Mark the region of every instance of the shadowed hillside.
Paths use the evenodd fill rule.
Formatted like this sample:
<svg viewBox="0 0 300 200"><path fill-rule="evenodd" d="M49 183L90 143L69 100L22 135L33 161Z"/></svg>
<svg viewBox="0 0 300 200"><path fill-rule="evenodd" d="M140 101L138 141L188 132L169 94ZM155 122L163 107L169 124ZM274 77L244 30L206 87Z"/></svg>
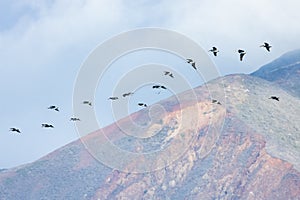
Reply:
<svg viewBox="0 0 300 200"><path fill-rule="evenodd" d="M157 120L150 121L147 113L151 107L140 111L120 121L119 125L126 125L132 118L136 123L144 126L143 132L134 134L154 135L152 137L140 138L124 135L116 123L102 129L114 145L135 153L142 153L162 150L169 147L173 153L184 144L188 144L180 157L164 167L147 173L130 173L130 170L146 161L147 155L137 162L131 162L123 166L124 171L109 168L96 160L87 150L80 140L72 142L35 162L20 167L2 171L0 175L0 199L129 199L267 199L299 199L300 193L300 159L299 155L300 147L300 100L271 83L256 77L245 75L230 75L212 81L194 90L199 100L191 102L192 91L187 91L179 95L182 100L179 105L174 96L159 103L165 107L165 113L155 109L151 111ZM87 146L103 145L98 139L101 132L97 131L82 138ZM182 121L181 116L187 116L195 110L199 111L196 118L186 117ZM281 97L279 102L269 99L269 96L275 94ZM211 103L211 95L220 101L221 105ZM128 130L135 132L135 128L131 126ZM153 163L154 169L157 163Z"/></svg>
<svg viewBox="0 0 300 200"><path fill-rule="evenodd" d="M282 88L288 91L293 95L299 97L300 97L300 50L296 50L294 51L288 52L272 62L262 67L258 70L252 73L251 75L259 77L267 80L273 82Z"/></svg>

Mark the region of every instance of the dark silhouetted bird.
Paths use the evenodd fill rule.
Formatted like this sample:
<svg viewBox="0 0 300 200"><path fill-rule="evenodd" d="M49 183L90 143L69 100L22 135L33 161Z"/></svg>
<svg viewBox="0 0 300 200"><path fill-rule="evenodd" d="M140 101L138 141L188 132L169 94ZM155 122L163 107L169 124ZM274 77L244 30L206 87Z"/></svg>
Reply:
<svg viewBox="0 0 300 200"><path fill-rule="evenodd" d="M110 97L107 99L112 100L117 100L119 98L117 97Z"/></svg>
<svg viewBox="0 0 300 200"><path fill-rule="evenodd" d="M19 129L15 128L10 128L10 131L14 132L21 133L21 131Z"/></svg>
<svg viewBox="0 0 300 200"><path fill-rule="evenodd" d="M166 90L167 88L165 86L161 85L155 85L151 87L154 89L162 89ZM160 94L161 91L160 91L156 94Z"/></svg>
<svg viewBox="0 0 300 200"><path fill-rule="evenodd" d="M69 121L80 121L80 119L78 118L73 117L69 119L71 120Z"/></svg>
<svg viewBox="0 0 300 200"><path fill-rule="evenodd" d="M244 50L239 49L238 52L240 55L240 61L242 61L244 56L246 53Z"/></svg>
<svg viewBox="0 0 300 200"><path fill-rule="evenodd" d="M59 108L57 106L51 105L53 106L49 106L48 109L55 110L55 111L59 111Z"/></svg>
<svg viewBox="0 0 300 200"><path fill-rule="evenodd" d="M279 97L273 96L272 96L268 99L271 99L279 101Z"/></svg>
<svg viewBox="0 0 300 200"><path fill-rule="evenodd" d="M187 63L192 63L194 61L191 59L186 59Z"/></svg>
<svg viewBox="0 0 300 200"><path fill-rule="evenodd" d="M194 69L196 69L196 63L191 59L186 59L187 63L191 64Z"/></svg>
<svg viewBox="0 0 300 200"><path fill-rule="evenodd" d="M215 99L212 99L212 103L216 103L220 105L222 104L217 100Z"/></svg>
<svg viewBox="0 0 300 200"><path fill-rule="evenodd" d="M147 107L147 104L143 103L138 103L139 106L143 107Z"/></svg>
<svg viewBox="0 0 300 200"><path fill-rule="evenodd" d="M266 50L270 52L270 48L273 46L270 46L267 42L263 42L265 43L259 47L263 47L267 49Z"/></svg>
<svg viewBox="0 0 300 200"><path fill-rule="evenodd" d="M159 88L163 89L167 89L165 86L161 85L155 85L151 87L154 89L159 89Z"/></svg>
<svg viewBox="0 0 300 200"><path fill-rule="evenodd" d="M174 77L172 73L168 71L164 71L164 75L167 75L171 77L171 78L175 78Z"/></svg>
<svg viewBox="0 0 300 200"><path fill-rule="evenodd" d="M42 126L44 128L54 128L54 126L50 124L43 123Z"/></svg>
<svg viewBox="0 0 300 200"><path fill-rule="evenodd" d="M161 87L160 85L156 85L152 86L153 89L157 89Z"/></svg>
<svg viewBox="0 0 300 200"><path fill-rule="evenodd" d="M84 104L91 106L92 106L92 103L89 101L83 101L83 105Z"/></svg>
<svg viewBox="0 0 300 200"><path fill-rule="evenodd" d="M125 93L121 96L125 97L128 96L135 94L132 92L127 92L129 93Z"/></svg>
<svg viewBox="0 0 300 200"><path fill-rule="evenodd" d="M164 75L168 75L172 72L167 71L164 71Z"/></svg>
<svg viewBox="0 0 300 200"><path fill-rule="evenodd" d="M217 54L219 51L216 47L211 47L213 48L210 50L208 50L214 54L214 56L217 56Z"/></svg>

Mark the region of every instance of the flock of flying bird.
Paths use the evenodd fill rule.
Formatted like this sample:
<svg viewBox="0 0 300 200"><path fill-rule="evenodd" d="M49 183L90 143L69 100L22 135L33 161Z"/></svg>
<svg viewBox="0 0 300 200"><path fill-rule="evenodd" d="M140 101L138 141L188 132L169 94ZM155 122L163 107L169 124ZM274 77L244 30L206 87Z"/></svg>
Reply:
<svg viewBox="0 0 300 200"><path fill-rule="evenodd" d="M47 108L47 109L56 111L57 112L61 111L58 109L60 108L54 105L52 105ZM43 128L53 128L55 127L51 124L46 123L42 123L41 126ZM11 133L12 132L21 133L20 129L13 127L14 128L10 128ZM75 117L71 117L70 120L71 121L80 121L80 119ZM91 106L91 103L87 101L84 101L83 104L87 104Z"/></svg>
<svg viewBox="0 0 300 200"><path fill-rule="evenodd" d="M192 60L194 59L189 58L185 61L189 64L197 71L196 62ZM240 56L240 61L243 61L243 57L244 57L246 53L245 50L239 49L238 52ZM212 52L214 56L217 56L219 51L217 48L218 47L211 47L213 48L208 51L211 52ZM153 85L152 88L155 89L161 89L165 90L167 89L165 86L161 85ZM265 47L267 51L270 52L270 48L273 46L270 46L267 42L263 42L265 43L259 47ZM174 78L174 76L172 72L168 71L164 71L164 75L169 77ZM56 106L53 105L48 107L49 110L54 110L58 112L59 112L59 108ZM55 127L51 124L43 123L42 126L44 128L53 128ZM20 129L13 127L14 128L10 128L10 131L18 133L21 133ZM125 99L125 97L135 94L133 92L123 93L122 95ZM143 107L147 107L147 105L148 104L141 102L137 104L139 105L137 106ZM279 97L275 96L272 96L268 99L279 101ZM83 101L82 103L86 105L92 106L92 102L88 101ZM108 98L109 100L113 100L114 101L119 99L117 96L113 96ZM80 119L75 117L71 117L70 120L71 121L80 121ZM214 99L212 99L212 103L215 103L221 105L221 104L218 100Z"/></svg>
<svg viewBox="0 0 300 200"><path fill-rule="evenodd" d="M167 88L165 86L161 85L154 85L153 84L152 89L161 89L166 90ZM130 96L134 94L133 92L130 92L122 94L122 95L125 99L127 96ZM171 72L165 71L164 70L164 75L167 75L173 78L174 78L173 74ZM119 97L115 96L111 96L113 97L109 97L108 100L110 100L114 101L119 99ZM147 107L147 104L142 102L139 102L137 105L141 107ZM160 94L160 91L159 92Z"/></svg>
<svg viewBox="0 0 300 200"><path fill-rule="evenodd" d="M240 56L240 61L242 61L244 56L245 56L246 53L245 50L239 49L238 52ZM259 47L263 47L266 48L266 49L269 53L272 46L270 46L270 44L266 42L264 42L264 44ZM219 51L216 47L211 47L213 48L210 50L208 50L214 54L214 56L217 56L217 54ZM190 59L188 59L188 63L191 63L194 68L195 68L195 63Z"/></svg>

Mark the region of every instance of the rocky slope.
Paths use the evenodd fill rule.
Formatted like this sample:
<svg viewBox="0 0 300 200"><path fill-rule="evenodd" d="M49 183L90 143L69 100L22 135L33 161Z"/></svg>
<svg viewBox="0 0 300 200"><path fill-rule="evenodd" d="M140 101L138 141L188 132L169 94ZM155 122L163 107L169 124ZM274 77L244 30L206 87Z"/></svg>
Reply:
<svg viewBox="0 0 300 200"><path fill-rule="evenodd" d="M280 87L288 91L293 95L299 97L300 97L300 50L296 50L294 51L288 52L272 62L262 67L258 70L252 73L251 75L259 77L274 83Z"/></svg>
<svg viewBox="0 0 300 200"><path fill-rule="evenodd" d="M174 96L159 103L165 108L165 113L155 108L144 109L114 124L61 148L33 163L0 172L0 199L140 199L265 199L300 199L300 117L300 100L271 83L256 77L245 75L231 75L214 80L203 86L197 88L193 91L187 91L179 95L180 105ZM116 155L124 164L121 169L112 169L101 163L90 154L86 147L97 149L96 145L106 145L98 141L102 130L113 143L120 148L142 155L138 161L127 162ZM140 133L134 127L129 127L127 131L151 137L137 138L123 134L119 127L125 127L132 120L144 127ZM169 147L170 153L165 155L158 154L158 158L152 167L142 165L149 159L146 153L156 151L161 152ZM146 173L133 173L138 165L150 171ZM279 102L269 99L269 96L275 94L281 97ZM211 97L218 99L222 105L211 103ZM190 101L194 91L197 97L197 101ZM148 111L156 117L150 121ZM161 160L168 162L166 166L161 167ZM173 154L179 153L178 159L172 158ZM184 151L178 151L184 143Z"/></svg>

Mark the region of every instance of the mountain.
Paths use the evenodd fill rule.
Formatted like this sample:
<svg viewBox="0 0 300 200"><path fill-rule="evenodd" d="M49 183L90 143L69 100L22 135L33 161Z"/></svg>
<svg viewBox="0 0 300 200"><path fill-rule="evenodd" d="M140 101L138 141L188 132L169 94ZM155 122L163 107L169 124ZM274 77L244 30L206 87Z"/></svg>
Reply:
<svg viewBox="0 0 300 200"><path fill-rule="evenodd" d="M146 108L100 130L96 131L53 152L35 162L0 172L0 199L24 200L29 199L169 199L260 199L268 200L281 199L300 199L300 117L300 99L295 97L268 81L250 75L229 75L211 81L207 84L161 101L159 104L164 107L164 113L156 106ZM142 155L138 160L130 159L120 153L113 156L107 150L105 159L111 160L118 167L111 168L95 159L100 155L96 150L105 147L108 143L101 141L103 132L114 145L138 155ZM126 127L129 134L134 134L142 137L134 137L124 134L120 127ZM270 100L269 96L275 94L280 96L280 101ZM152 152L168 152L164 154L157 154L155 158L150 156ZM212 97L218 100L221 104L212 103ZM140 170L145 170L145 173L135 173ZM136 122L134 126L130 125L132 121ZM92 150L93 154L88 153Z"/></svg>
<svg viewBox="0 0 300 200"><path fill-rule="evenodd" d="M299 97L300 97L300 49L298 50L292 51L285 54L280 57L272 62L262 67L258 70L252 73L251 75L259 77L265 79L274 83L284 89L288 91L293 95Z"/></svg>

